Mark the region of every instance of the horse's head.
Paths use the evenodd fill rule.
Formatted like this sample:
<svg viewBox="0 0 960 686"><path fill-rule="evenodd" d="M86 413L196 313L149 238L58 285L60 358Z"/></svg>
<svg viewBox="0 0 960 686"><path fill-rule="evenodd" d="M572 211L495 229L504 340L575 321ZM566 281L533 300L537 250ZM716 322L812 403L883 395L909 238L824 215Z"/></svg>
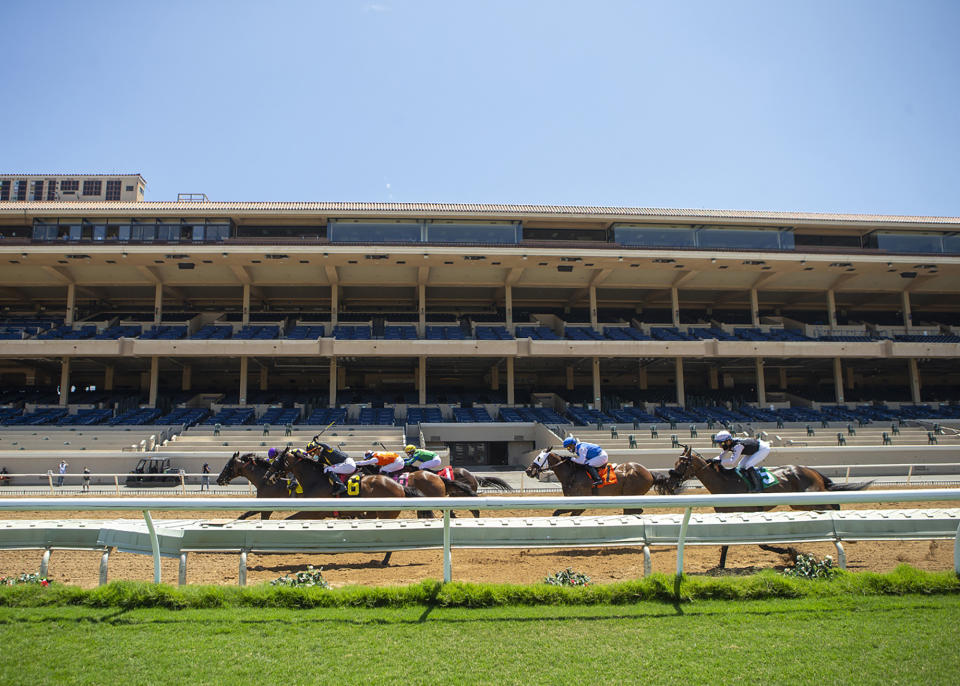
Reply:
<svg viewBox="0 0 960 686"><path fill-rule="evenodd" d="M296 459L299 453L295 451L291 452L288 446L271 461L265 475L266 480L271 483L276 483L281 476L289 471L291 466Z"/></svg>
<svg viewBox="0 0 960 686"><path fill-rule="evenodd" d="M684 446L684 450L678 458L673 468L668 471L669 476L665 484L665 489L675 494L684 481L694 478L696 472L702 466L704 462L703 458L693 451L690 446Z"/></svg>
<svg viewBox="0 0 960 686"><path fill-rule="evenodd" d="M539 478L542 471L550 469L558 461L555 455L551 452L552 448L548 447L547 449L541 451L524 472L532 478ZM551 456L555 459L551 461Z"/></svg>
<svg viewBox="0 0 960 686"><path fill-rule="evenodd" d="M231 457L225 465L216 480L216 483L221 486L225 485L235 478L240 475L241 464L239 451L237 451Z"/></svg>

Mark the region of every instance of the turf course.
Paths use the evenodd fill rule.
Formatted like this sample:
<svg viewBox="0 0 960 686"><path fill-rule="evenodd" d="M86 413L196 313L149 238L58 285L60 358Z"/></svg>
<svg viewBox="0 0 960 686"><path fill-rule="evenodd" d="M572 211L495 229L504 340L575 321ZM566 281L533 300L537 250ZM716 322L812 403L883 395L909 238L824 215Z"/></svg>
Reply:
<svg viewBox="0 0 960 686"><path fill-rule="evenodd" d="M753 601L696 601L676 606L648 602L627 606L354 609L334 608L302 610L237 608L206 610L51 608L1 608L0 615L5 658L0 666L0 684L436 684L607 684L788 683L925 684L956 684L960 668L960 604L956 596L917 596L913 595Z"/></svg>
<svg viewBox="0 0 960 686"><path fill-rule="evenodd" d="M662 575L606 586L563 588L541 584L526 586L425 583L393 588L304 588L199 586L179 588L121 581L96 589L31 585L0 587L0 684L365 684L738 684L957 684L960 671L960 579L953 573L922 572L903 566L888 574L839 574L827 580L789 579L771 571L744 578L685 578L679 601L672 594L672 578Z"/></svg>

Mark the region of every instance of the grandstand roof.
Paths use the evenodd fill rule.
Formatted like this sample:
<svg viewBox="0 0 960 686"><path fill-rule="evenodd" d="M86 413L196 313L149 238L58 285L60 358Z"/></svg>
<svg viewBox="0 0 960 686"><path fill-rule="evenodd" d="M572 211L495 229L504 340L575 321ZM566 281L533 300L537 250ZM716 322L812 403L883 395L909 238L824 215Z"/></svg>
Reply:
<svg viewBox="0 0 960 686"><path fill-rule="evenodd" d="M97 202L11 201L0 203L0 215L47 214L62 212L75 213L173 213L182 215L189 213L266 213L318 213L340 215L449 215L486 217L504 215L524 217L552 217L607 219L611 221L690 221L705 220L742 221L778 225L817 224L841 224L856 225L867 224L960 226L960 217L913 216L736 210L675 209L664 208L462 203L306 202Z"/></svg>

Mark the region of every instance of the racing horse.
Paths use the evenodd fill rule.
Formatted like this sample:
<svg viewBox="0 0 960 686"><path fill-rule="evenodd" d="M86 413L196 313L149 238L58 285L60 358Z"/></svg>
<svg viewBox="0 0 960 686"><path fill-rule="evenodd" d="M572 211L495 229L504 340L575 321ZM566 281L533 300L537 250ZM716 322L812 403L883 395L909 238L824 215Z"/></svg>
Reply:
<svg viewBox="0 0 960 686"><path fill-rule="evenodd" d="M395 474L406 474L405 481L406 485L415 487L427 496L440 497L474 497L478 495L475 488L471 487L466 481L458 479L450 480L431 470L426 469L422 470L408 465ZM372 465L359 466L356 472L365 475L379 475L388 476L380 472L376 466ZM469 510L475 517L480 518L480 510ZM437 479L443 487L442 492L438 491ZM507 483L503 482L507 489L512 490ZM424 517L421 510L417 517ZM451 512L451 516L455 516L455 512ZM398 482L404 484L403 479ZM432 516L431 513L425 516ZM389 478L394 478L390 474Z"/></svg>
<svg viewBox="0 0 960 686"><path fill-rule="evenodd" d="M675 495L686 480L697 478L711 494L727 494L750 493L749 487L733 470L723 468L718 461L709 461L689 446L685 447L666 480L657 484L657 493ZM777 479L778 483L764 488L762 492L777 493L795 492L856 491L866 489L873 481L849 484L836 484L828 477L813 468L795 465L786 465L767 470ZM772 505L749 507L715 507L715 512L759 512L774 509ZM840 510L840 505L835 503L823 505L790 505L793 510ZM724 569L729 546L722 546L718 568ZM760 545L762 549L784 554L789 551L772 546Z"/></svg>
<svg viewBox="0 0 960 686"><path fill-rule="evenodd" d="M597 495L598 491L592 484L592 480L583 468L571 461L570 457L552 452L552 447L541 451L524 472L532 478L538 478L543 471L552 470L560 482L564 497ZM667 477L661 474L654 474L645 467L637 463L628 462L612 466L617 479L616 483L602 487L603 495L617 496L642 495L648 492L652 486L665 482ZM580 515L585 510L559 509L552 514L556 516L568 512L574 516ZM642 514L642 508L623 510L624 514Z"/></svg>
<svg viewBox="0 0 960 686"><path fill-rule="evenodd" d="M237 477L244 477L256 488L256 498L286 498L291 496L287 485L277 480L268 480L267 475L270 465L268 461L250 452L241 456L238 451L227 461L216 480L217 485L224 486ZM257 510L251 510L241 515L238 519L242 520L256 514ZM259 511L262 521L270 518L272 511Z"/></svg>

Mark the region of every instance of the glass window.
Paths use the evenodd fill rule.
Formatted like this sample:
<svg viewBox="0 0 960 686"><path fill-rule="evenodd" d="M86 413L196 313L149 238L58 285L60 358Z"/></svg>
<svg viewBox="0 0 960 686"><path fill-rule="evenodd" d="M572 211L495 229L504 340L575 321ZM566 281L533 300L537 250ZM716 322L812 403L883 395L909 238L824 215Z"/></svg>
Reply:
<svg viewBox="0 0 960 686"><path fill-rule="evenodd" d="M960 253L960 235L951 235L949 236L944 236L942 240L943 250L946 253Z"/></svg>
<svg viewBox="0 0 960 686"><path fill-rule="evenodd" d="M222 241L230 238L230 224L209 224L205 227L206 231L206 240L211 241Z"/></svg>
<svg viewBox="0 0 960 686"><path fill-rule="evenodd" d="M190 228L192 228L191 237L194 242L203 242L205 233L204 229L205 227L201 225L195 225Z"/></svg>
<svg viewBox="0 0 960 686"><path fill-rule="evenodd" d="M943 253L942 234L935 234L913 233L909 234L887 233L877 233L877 248L891 252L922 253Z"/></svg>
<svg viewBox="0 0 960 686"><path fill-rule="evenodd" d="M615 225L614 230L615 242L621 245L652 247L695 247L695 231L689 227L657 226L643 226Z"/></svg>
<svg viewBox="0 0 960 686"><path fill-rule="evenodd" d="M131 225L119 225L117 234L119 241L127 241L131 240Z"/></svg>
<svg viewBox="0 0 960 686"><path fill-rule="evenodd" d="M724 229L719 228L715 229L702 229L697 232L699 247L704 248L733 249L751 249L774 250L780 249L780 231L774 231Z"/></svg>
<svg viewBox="0 0 960 686"><path fill-rule="evenodd" d="M356 242L360 243L395 242L421 242L421 222L413 223L374 223L330 222L328 226L328 234L331 242Z"/></svg>
<svg viewBox="0 0 960 686"><path fill-rule="evenodd" d="M83 186L82 195L87 196L100 196L102 189L102 180L83 180Z"/></svg>
<svg viewBox="0 0 960 686"><path fill-rule="evenodd" d="M141 233L141 240L144 242L152 242L155 240L157 233L157 225L143 225Z"/></svg>
<svg viewBox="0 0 960 686"><path fill-rule="evenodd" d="M435 223L434 223L427 223L427 228L426 240L430 242L445 243L455 243L459 242L472 243L515 244L519 243L521 231L519 224L514 223L504 224Z"/></svg>
<svg viewBox="0 0 960 686"><path fill-rule="evenodd" d="M81 240L82 236L82 227L79 225L71 225L69 228L69 239L72 241L77 241Z"/></svg>

